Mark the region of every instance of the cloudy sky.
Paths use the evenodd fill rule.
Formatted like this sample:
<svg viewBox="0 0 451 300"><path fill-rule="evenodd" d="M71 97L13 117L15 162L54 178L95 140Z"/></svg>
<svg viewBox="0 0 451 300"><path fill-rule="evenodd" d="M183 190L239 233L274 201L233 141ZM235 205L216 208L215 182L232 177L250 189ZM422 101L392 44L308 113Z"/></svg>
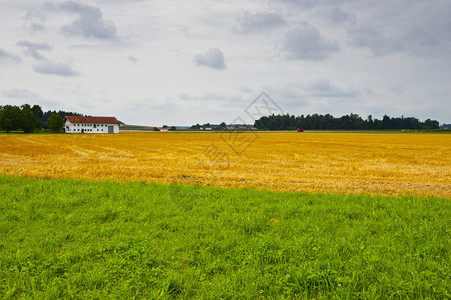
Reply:
<svg viewBox="0 0 451 300"><path fill-rule="evenodd" d="M200 0L194 1L172 0L96 0L70 1L0 0L0 104L39 104L45 109L73 111L91 115L114 116L127 124L156 125L189 125L197 123L228 123L240 117L253 124L243 111L264 90L285 113L300 115L330 113L337 117L351 113L379 118L386 114L393 116L414 116L421 119L432 118L444 123L451 123L451 1L447 0L319 0Z"/></svg>

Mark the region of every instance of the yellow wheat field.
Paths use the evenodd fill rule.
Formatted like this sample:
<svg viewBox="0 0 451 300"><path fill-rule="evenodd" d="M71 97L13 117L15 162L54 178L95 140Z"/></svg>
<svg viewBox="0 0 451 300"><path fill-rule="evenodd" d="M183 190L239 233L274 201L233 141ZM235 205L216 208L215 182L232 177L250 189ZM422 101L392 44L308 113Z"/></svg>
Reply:
<svg viewBox="0 0 451 300"><path fill-rule="evenodd" d="M403 195L432 195L451 198L451 135L429 134L328 133L263 132L227 133L126 133L107 135L0 135L0 174L46 178L66 178L127 181L143 181L169 183L173 182L192 183L225 187L245 187L274 190L338 193L361 193Z"/></svg>

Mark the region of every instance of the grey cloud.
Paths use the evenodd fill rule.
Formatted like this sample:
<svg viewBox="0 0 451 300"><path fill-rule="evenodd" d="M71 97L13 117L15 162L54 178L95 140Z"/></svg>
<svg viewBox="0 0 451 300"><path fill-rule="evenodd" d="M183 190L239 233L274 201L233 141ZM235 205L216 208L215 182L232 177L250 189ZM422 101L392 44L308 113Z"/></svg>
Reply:
<svg viewBox="0 0 451 300"><path fill-rule="evenodd" d="M13 89L6 90L2 90L0 94L1 96L5 98L24 99L24 100L37 98L38 97L37 94L34 93L26 89L25 89L11 88Z"/></svg>
<svg viewBox="0 0 451 300"><path fill-rule="evenodd" d="M185 93L180 93L178 94L178 98L185 101L194 101L194 100L211 102L212 101L221 101L227 103L231 98L222 93L216 92L206 92L200 95L193 95Z"/></svg>
<svg viewBox="0 0 451 300"><path fill-rule="evenodd" d="M451 41L451 3L448 3L446 6L430 8L430 11L425 12L422 19L415 20L415 22L408 27L403 33L403 40L416 49L420 48L424 48L428 49L437 46L444 46L444 50L449 54L449 48Z"/></svg>
<svg viewBox="0 0 451 300"><path fill-rule="evenodd" d="M369 0L320 0L322 1L314 0L271 0L271 2L279 4L285 5L291 8L312 9L319 7L331 7L344 5L353 6L359 6L365 3L373 8L374 8L376 2ZM390 3L391 7L393 5ZM404 1L410 1L406 0Z"/></svg>
<svg viewBox="0 0 451 300"><path fill-rule="evenodd" d="M237 24L235 30L240 33L249 33L251 32L268 30L284 25L285 21L281 15L273 13L263 12L249 13L251 12L245 11L237 20Z"/></svg>
<svg viewBox="0 0 451 300"><path fill-rule="evenodd" d="M25 103L34 103L54 108L61 104L61 103L54 101L50 99L43 98L39 95L34 92L24 88L10 88L12 89L4 90L0 91L0 97L8 99L8 103L15 105L21 105Z"/></svg>
<svg viewBox="0 0 451 300"><path fill-rule="evenodd" d="M121 4L134 3L145 2L149 0L98 0L96 1L102 3L106 3L110 4L112 3Z"/></svg>
<svg viewBox="0 0 451 300"><path fill-rule="evenodd" d="M138 62L138 58L131 56L129 56L128 59L132 64L136 64Z"/></svg>
<svg viewBox="0 0 451 300"><path fill-rule="evenodd" d="M325 15L330 23L332 24L353 23L357 20L354 14L345 11L338 7L331 7L324 10L325 14Z"/></svg>
<svg viewBox="0 0 451 300"><path fill-rule="evenodd" d="M285 58L295 60L297 59L302 60L325 60L331 53L339 51L338 42L328 40L323 37L318 29L307 24L304 25L288 32L283 43L282 49L282 53Z"/></svg>
<svg viewBox="0 0 451 300"><path fill-rule="evenodd" d="M229 110L231 111L237 108L243 109L243 103L247 103L247 101L251 101L251 99L245 99L241 96L236 94L226 94L219 92L206 92L199 94L179 93L177 96L178 101L171 100L171 103L176 103L182 107L186 107L200 109L210 108L216 106L218 111L224 111Z"/></svg>
<svg viewBox="0 0 451 300"><path fill-rule="evenodd" d="M309 95L317 97L330 98L334 98L338 97L343 98L351 98L359 96L360 92L358 90L351 88L343 88L337 85L332 83L327 79L320 79L307 83L304 88L304 89Z"/></svg>
<svg viewBox="0 0 451 300"><path fill-rule="evenodd" d="M387 35L380 31L372 28L366 27L361 27L357 29L353 29L349 31L352 37L351 45L357 47L365 48L369 48L373 54L373 55L378 56L386 55L396 51L400 51L405 49L405 43L403 43L401 38L393 36Z"/></svg>
<svg viewBox="0 0 451 300"><path fill-rule="evenodd" d="M224 56L222 51L218 48L210 48L208 51L202 54L195 54L194 57L194 62L198 65L210 67L216 69L224 69L226 68Z"/></svg>
<svg viewBox="0 0 451 300"><path fill-rule="evenodd" d="M398 85L394 85L389 88L389 91L395 94L400 94L404 93L404 89L403 87Z"/></svg>
<svg viewBox="0 0 451 300"><path fill-rule="evenodd" d="M48 4L47 7L70 13L77 14L78 18L68 25L64 25L61 29L62 33L68 36L78 36L103 40L114 40L118 39L115 24L104 19L102 12L97 6L87 5L71 1L67 1L58 5Z"/></svg>
<svg viewBox="0 0 451 300"><path fill-rule="evenodd" d="M35 65L32 66L33 70L38 73L48 75L70 76L76 76L80 74L76 72L75 72L69 64L55 62L45 61L45 62Z"/></svg>
<svg viewBox="0 0 451 300"><path fill-rule="evenodd" d="M31 32L41 31L45 29L45 14L40 11L32 11L34 12L29 12L22 18L24 21L24 28Z"/></svg>
<svg viewBox="0 0 451 300"><path fill-rule="evenodd" d="M404 14L403 7L395 7L389 12L380 11L373 17L379 20L375 25L367 26L360 26L352 29L348 32L351 38L350 45L357 47L369 49L374 56L382 56L391 54L397 52L407 52L430 56L440 52L448 54L451 41L451 3L447 4L433 5L431 2L431 5L417 6L410 7L410 12L406 14L406 18L400 22L397 19ZM399 24L395 28L392 24ZM432 49L436 53L431 53Z"/></svg>
<svg viewBox="0 0 451 300"><path fill-rule="evenodd" d="M26 49L24 53L38 60L42 60L46 58L40 54L39 51L47 51L51 50L51 48L48 44L44 43L34 43L27 41L21 41L17 43L18 46L25 47Z"/></svg>
<svg viewBox="0 0 451 300"><path fill-rule="evenodd" d="M275 97L279 95L288 102L282 104L287 105L292 102L295 103L305 103L308 99L315 98L330 99L334 98L345 99L350 99L357 98L362 94L358 89L350 87L343 87L338 84L332 82L328 79L324 78L320 78L306 82L302 81L290 82L282 86L274 87L267 87L271 94L274 93Z"/></svg>
<svg viewBox="0 0 451 300"><path fill-rule="evenodd" d="M15 55L0 48L0 60L11 61L17 63L19 63L21 61L20 57Z"/></svg>
<svg viewBox="0 0 451 300"><path fill-rule="evenodd" d="M306 9L314 7L319 4L317 3L320 1L314 0L273 0L272 2L278 3L287 4Z"/></svg>

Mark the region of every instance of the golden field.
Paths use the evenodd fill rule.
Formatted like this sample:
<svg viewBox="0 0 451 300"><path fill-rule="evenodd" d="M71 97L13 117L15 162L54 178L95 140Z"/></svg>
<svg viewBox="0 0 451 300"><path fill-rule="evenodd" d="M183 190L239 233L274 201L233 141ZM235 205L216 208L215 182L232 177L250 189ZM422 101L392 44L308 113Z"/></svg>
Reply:
<svg viewBox="0 0 451 300"><path fill-rule="evenodd" d="M68 178L102 180L194 183L224 187L245 187L274 190L338 193L364 193L379 194L451 197L451 134L392 134L370 133L308 133L282 132L206 133L178 132L124 133L101 135L88 134L78 135L0 135L0 174L46 178Z"/></svg>

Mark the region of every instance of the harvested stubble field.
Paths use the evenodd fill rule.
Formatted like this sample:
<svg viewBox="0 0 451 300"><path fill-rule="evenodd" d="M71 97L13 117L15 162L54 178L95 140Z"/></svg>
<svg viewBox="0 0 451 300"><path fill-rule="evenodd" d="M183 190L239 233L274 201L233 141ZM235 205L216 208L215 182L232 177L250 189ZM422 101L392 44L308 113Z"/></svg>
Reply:
<svg viewBox="0 0 451 300"><path fill-rule="evenodd" d="M0 174L41 178L68 178L96 180L139 181L198 184L223 187L245 187L284 191L300 191L353 194L366 193L376 194L451 197L451 135L423 134L345 133L297 133L279 132L181 133L123 133L116 135L0 135Z"/></svg>

